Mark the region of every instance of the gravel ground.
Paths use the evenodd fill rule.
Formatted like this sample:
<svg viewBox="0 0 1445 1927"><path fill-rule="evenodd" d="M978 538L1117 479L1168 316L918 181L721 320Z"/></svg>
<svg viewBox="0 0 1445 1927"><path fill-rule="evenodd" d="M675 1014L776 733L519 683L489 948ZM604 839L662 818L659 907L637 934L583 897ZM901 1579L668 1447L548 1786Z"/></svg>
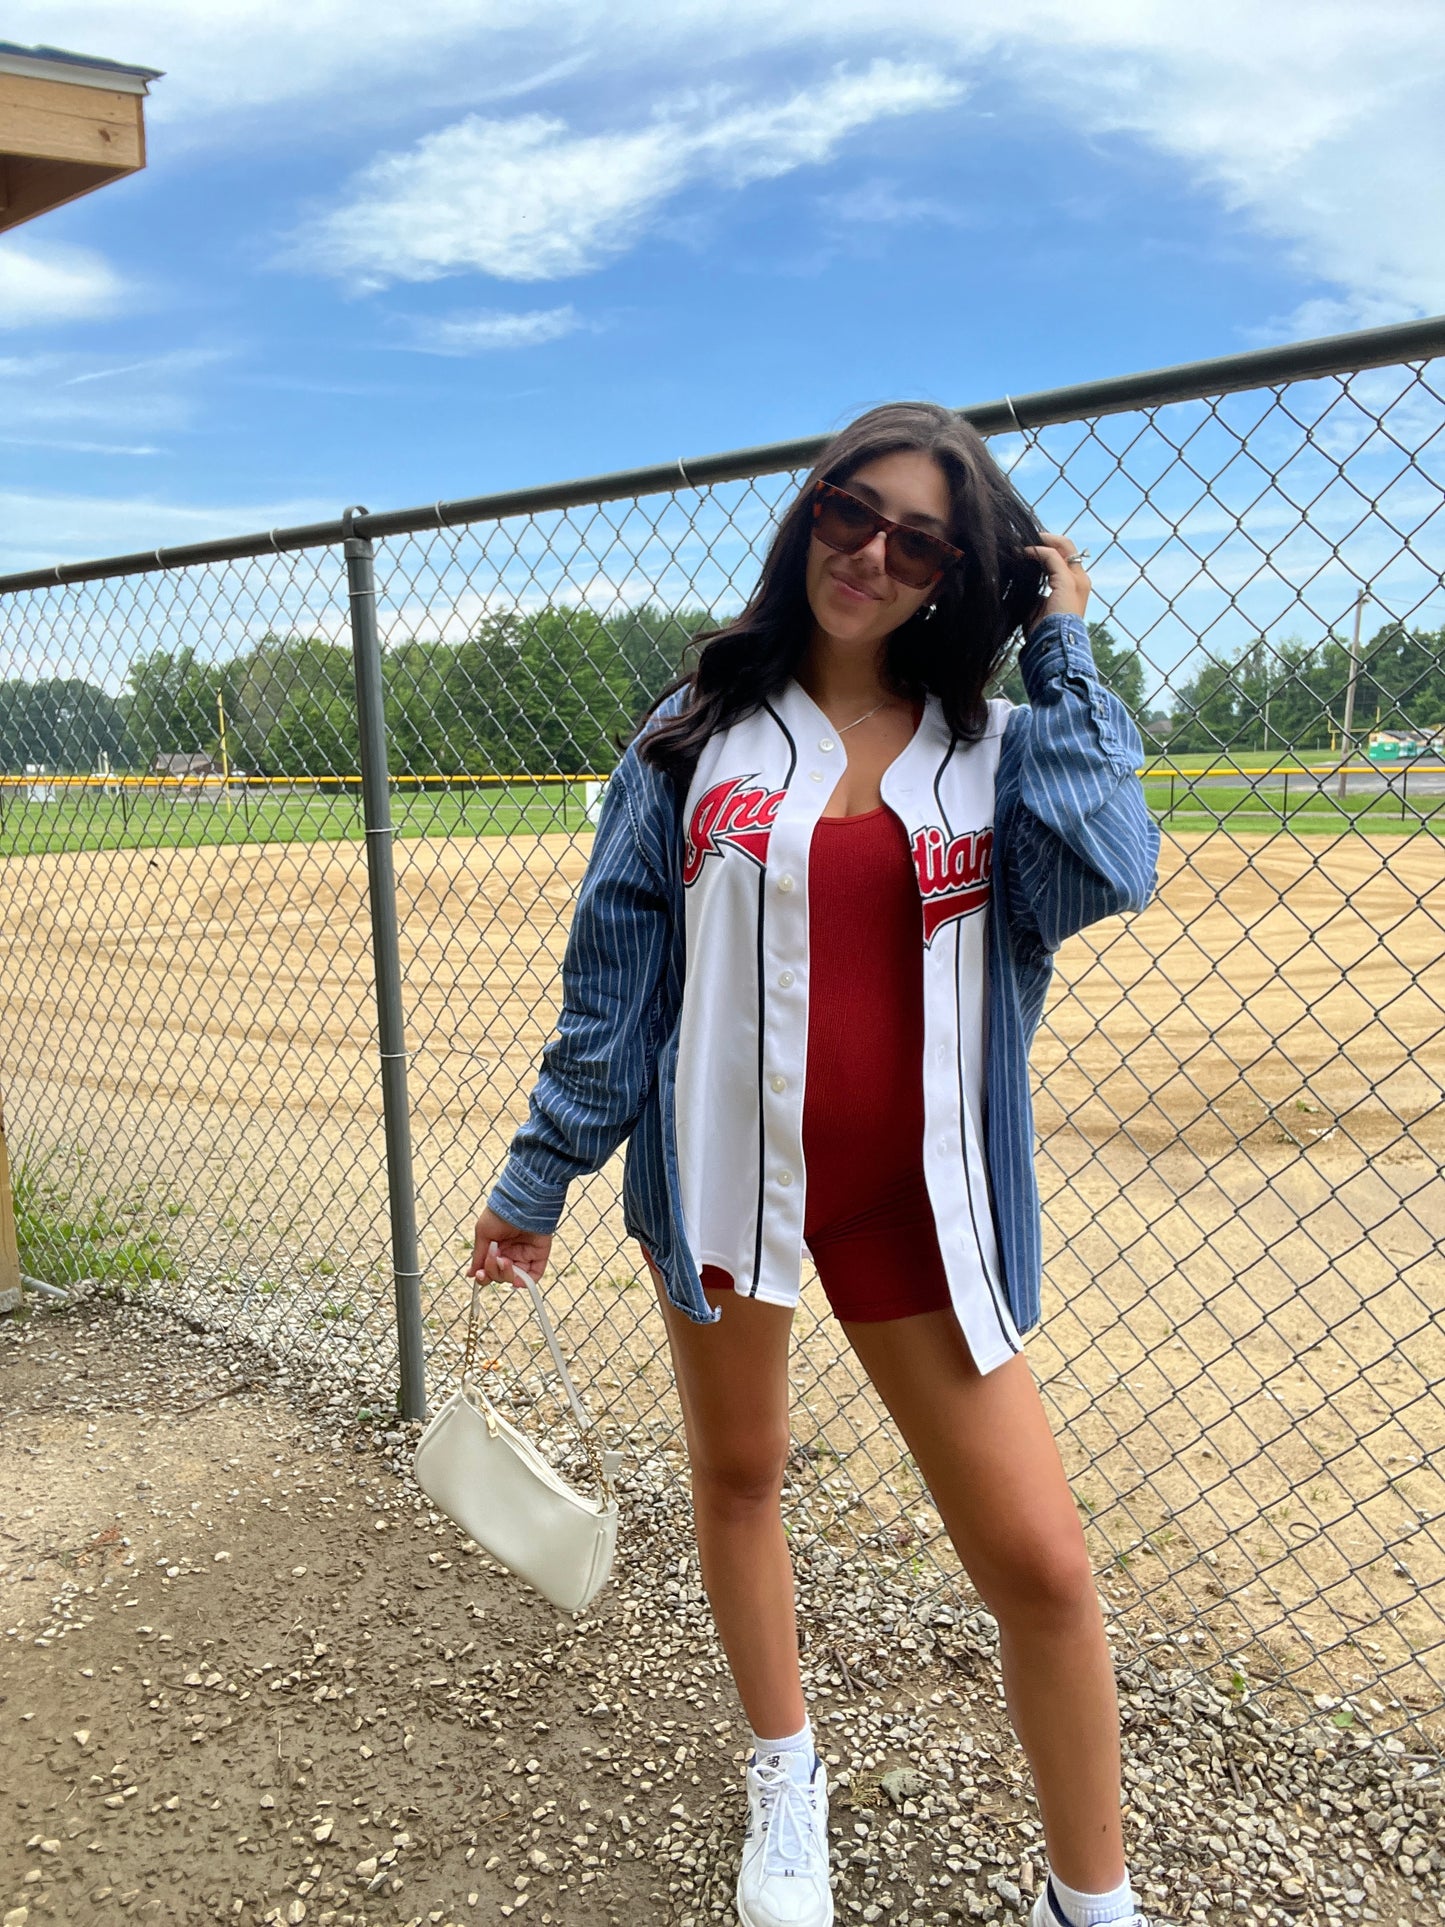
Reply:
<svg viewBox="0 0 1445 1927"><path fill-rule="evenodd" d="M415 1431L368 1412L352 1388L303 1384L267 1359L145 1308L99 1299L0 1321L0 1923L144 1921L417 1926L505 1919L588 1927L701 1927L730 1913L742 1817L743 1720L710 1624L667 1447L633 1454L616 1577L585 1618L565 1620L494 1567L431 1511L406 1470ZM835 1789L832 1835L839 1918L902 1926L1017 1917L1043 1875L1038 1817L999 1691L994 1622L973 1603L915 1611L905 1561L846 1559L816 1533L794 1531L806 1686ZM1154 1920L1399 1924L1445 1921L1439 1764L1321 1716L1295 1732L1180 1667L1121 1661L1130 1870Z"/></svg>

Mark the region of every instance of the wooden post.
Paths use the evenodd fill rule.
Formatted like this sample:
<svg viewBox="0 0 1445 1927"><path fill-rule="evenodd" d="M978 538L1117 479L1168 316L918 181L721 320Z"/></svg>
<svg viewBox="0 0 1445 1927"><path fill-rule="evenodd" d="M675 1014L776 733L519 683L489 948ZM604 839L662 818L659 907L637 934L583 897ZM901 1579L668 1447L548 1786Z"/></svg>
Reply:
<svg viewBox="0 0 1445 1927"><path fill-rule="evenodd" d="M4 1132L3 1106L0 1106L0 1313L17 1309L23 1301L18 1248L9 1163Z"/></svg>

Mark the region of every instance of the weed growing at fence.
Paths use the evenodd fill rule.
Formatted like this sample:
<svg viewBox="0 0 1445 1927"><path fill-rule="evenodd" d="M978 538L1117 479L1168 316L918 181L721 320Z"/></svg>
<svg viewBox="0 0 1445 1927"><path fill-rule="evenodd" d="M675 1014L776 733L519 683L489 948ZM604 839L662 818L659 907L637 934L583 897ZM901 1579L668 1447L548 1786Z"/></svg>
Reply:
<svg viewBox="0 0 1445 1927"><path fill-rule="evenodd" d="M86 1278L112 1284L127 1284L160 1278L173 1281L179 1275L173 1251L150 1227L151 1205L88 1195L84 1153L21 1156L12 1171L17 1237L22 1272L49 1284L66 1287ZM184 1206L163 1206L168 1217L179 1216Z"/></svg>

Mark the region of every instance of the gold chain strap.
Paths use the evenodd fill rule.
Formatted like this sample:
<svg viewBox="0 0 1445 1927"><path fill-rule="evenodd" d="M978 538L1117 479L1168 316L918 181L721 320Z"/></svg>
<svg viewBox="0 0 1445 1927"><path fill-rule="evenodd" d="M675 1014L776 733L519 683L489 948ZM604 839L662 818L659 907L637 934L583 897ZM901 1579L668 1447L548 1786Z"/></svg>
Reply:
<svg viewBox="0 0 1445 1927"><path fill-rule="evenodd" d="M461 1377L464 1382L470 1379L475 1347L480 1295L480 1277L474 1277L462 1366Z"/></svg>

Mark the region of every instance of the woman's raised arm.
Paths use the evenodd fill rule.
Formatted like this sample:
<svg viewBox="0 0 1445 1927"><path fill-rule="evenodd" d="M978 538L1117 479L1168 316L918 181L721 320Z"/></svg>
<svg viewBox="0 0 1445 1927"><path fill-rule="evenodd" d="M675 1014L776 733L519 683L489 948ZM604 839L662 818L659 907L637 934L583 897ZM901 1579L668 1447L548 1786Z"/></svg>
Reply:
<svg viewBox="0 0 1445 1927"><path fill-rule="evenodd" d="M1099 680L1082 613L1090 585L1080 566L1067 563L1070 545L1051 537L1047 548L1034 551L1048 571L1050 588L1018 659L1030 704L1010 716L999 761L997 835L1010 924L1026 926L1046 951L1055 952L1067 937L1105 916L1141 909L1154 891L1160 834L1148 811L1138 774L1144 752L1139 732L1120 699Z"/></svg>

